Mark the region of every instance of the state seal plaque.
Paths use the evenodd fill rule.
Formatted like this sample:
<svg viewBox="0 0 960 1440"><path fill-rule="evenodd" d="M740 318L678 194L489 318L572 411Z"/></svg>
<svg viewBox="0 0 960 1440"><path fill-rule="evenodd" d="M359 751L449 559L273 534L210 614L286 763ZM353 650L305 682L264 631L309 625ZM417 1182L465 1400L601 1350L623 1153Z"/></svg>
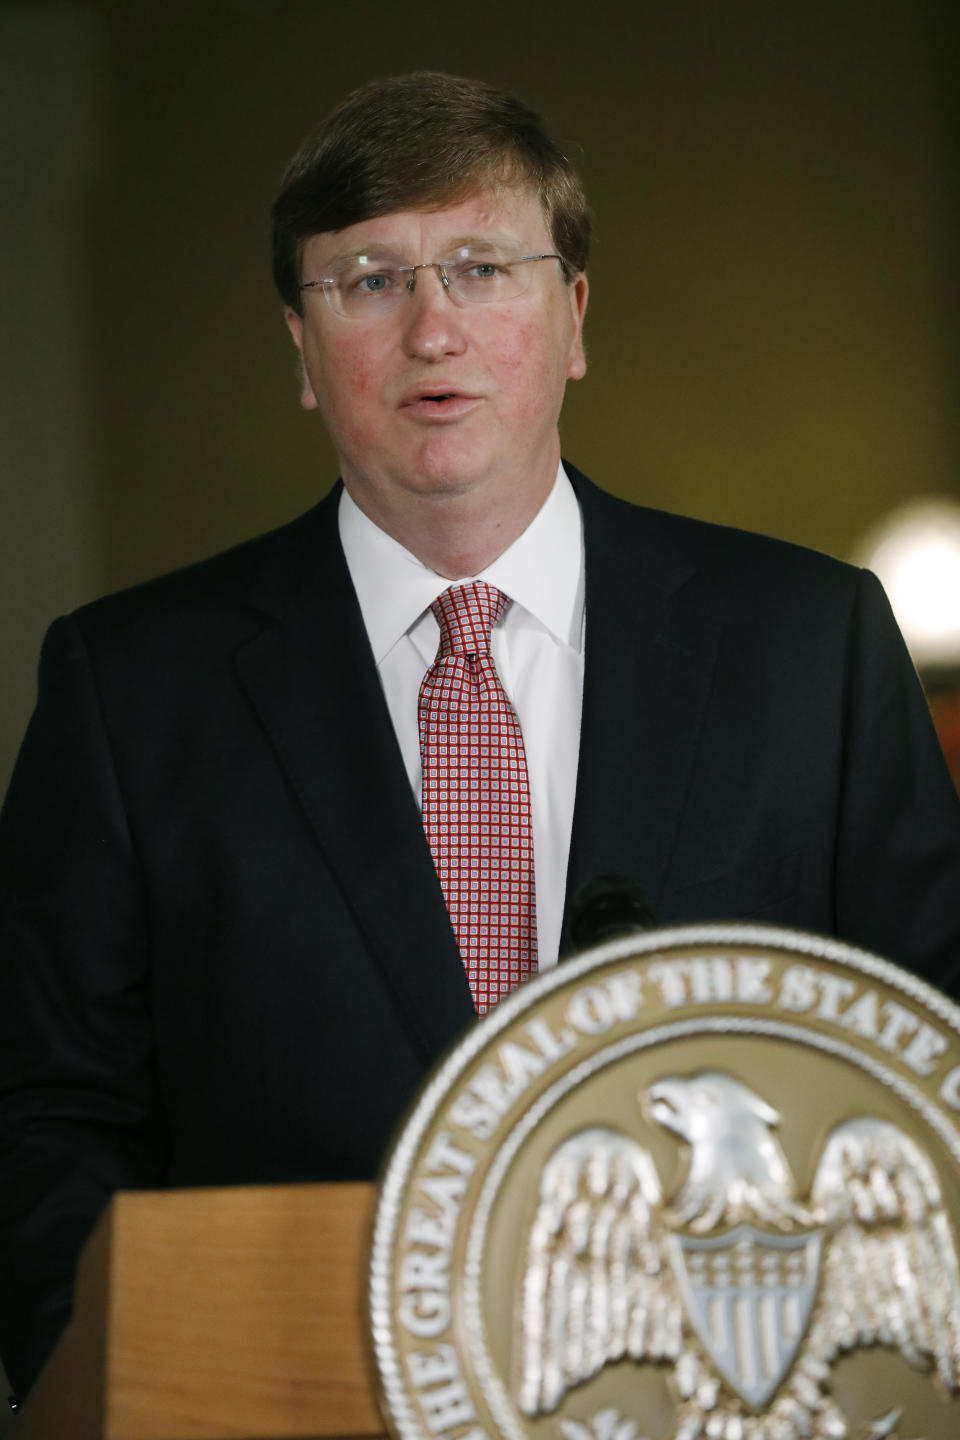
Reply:
<svg viewBox="0 0 960 1440"><path fill-rule="evenodd" d="M718 925L655 931L589 951L522 987L475 1025L430 1079L395 1144L382 1181L371 1251L370 1321L384 1414L397 1440L936 1440L960 1437L960 1009L906 972L838 942L773 928Z"/></svg>

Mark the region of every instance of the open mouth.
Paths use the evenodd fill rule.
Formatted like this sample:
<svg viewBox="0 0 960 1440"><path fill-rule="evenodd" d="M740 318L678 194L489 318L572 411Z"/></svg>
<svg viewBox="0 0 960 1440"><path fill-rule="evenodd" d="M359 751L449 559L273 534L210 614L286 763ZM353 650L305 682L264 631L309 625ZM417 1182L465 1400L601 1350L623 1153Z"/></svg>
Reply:
<svg viewBox="0 0 960 1440"><path fill-rule="evenodd" d="M452 402L468 402L476 397L460 389L439 388L434 391L412 389L402 396L400 402L403 407L422 405L440 405Z"/></svg>
<svg viewBox="0 0 960 1440"><path fill-rule="evenodd" d="M400 409L415 417L456 420L472 412L477 406L479 397L463 390L438 388L436 391L412 390L400 399Z"/></svg>

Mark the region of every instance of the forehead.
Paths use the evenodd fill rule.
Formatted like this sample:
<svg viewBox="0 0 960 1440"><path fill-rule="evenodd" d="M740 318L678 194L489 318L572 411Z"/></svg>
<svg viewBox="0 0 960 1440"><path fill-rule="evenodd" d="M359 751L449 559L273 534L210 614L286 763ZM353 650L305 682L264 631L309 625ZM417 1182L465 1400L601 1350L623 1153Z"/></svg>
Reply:
<svg viewBox="0 0 960 1440"><path fill-rule="evenodd" d="M304 243L304 256L313 262L322 262L376 248L382 248L401 253L410 260L431 259L453 248L481 239L491 239L526 250L537 248L541 250L551 243L539 198L530 186L491 186L481 188L462 201L441 208L404 210L369 219L335 232L326 232L313 236Z"/></svg>

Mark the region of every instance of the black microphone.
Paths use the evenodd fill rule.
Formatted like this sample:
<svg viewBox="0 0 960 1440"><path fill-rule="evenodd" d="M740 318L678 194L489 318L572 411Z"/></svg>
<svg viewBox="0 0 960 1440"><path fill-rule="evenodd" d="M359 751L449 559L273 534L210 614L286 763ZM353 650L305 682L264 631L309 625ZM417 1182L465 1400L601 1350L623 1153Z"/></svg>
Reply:
<svg viewBox="0 0 960 1440"><path fill-rule="evenodd" d="M583 950L618 937L655 928L659 923L640 884L626 876L615 874L605 874L593 878L580 887L571 901L570 934L576 950Z"/></svg>

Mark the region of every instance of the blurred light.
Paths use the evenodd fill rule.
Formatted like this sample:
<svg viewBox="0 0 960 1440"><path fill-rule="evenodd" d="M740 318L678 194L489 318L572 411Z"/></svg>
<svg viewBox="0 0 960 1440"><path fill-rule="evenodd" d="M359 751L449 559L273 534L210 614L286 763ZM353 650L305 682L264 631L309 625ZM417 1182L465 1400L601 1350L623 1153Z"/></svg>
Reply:
<svg viewBox="0 0 960 1440"><path fill-rule="evenodd" d="M917 668L921 669L960 666L960 503L939 496L906 502L865 534L852 557L855 563L873 571L881 580Z"/></svg>

